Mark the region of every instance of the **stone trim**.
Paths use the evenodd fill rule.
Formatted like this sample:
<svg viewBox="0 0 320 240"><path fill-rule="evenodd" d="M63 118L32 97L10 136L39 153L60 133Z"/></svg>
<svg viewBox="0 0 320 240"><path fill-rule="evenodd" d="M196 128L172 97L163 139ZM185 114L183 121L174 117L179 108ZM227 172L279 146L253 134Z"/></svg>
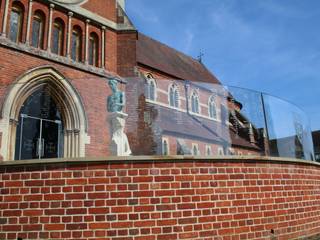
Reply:
<svg viewBox="0 0 320 240"><path fill-rule="evenodd" d="M97 15L85 9L78 5L73 5L63 4L53 0L47 0L50 2L48 3L53 3L67 10L67 11L71 11L80 15L97 23L108 27L114 30L119 30L123 31L130 30L136 30L134 26L129 23L125 24L117 24L117 23Z"/></svg>
<svg viewBox="0 0 320 240"><path fill-rule="evenodd" d="M126 156L119 157L115 156L97 157L70 158L46 159L42 159L11 161L0 161L0 167L7 166L35 165L52 164L69 164L86 163L90 164L97 163L130 163L153 162L237 162L241 163L252 162L259 164L259 163L288 164L295 164L315 166L320 168L320 163L313 161L302 160L290 158L271 157L261 156L210 156L193 156L169 155L167 156Z"/></svg>

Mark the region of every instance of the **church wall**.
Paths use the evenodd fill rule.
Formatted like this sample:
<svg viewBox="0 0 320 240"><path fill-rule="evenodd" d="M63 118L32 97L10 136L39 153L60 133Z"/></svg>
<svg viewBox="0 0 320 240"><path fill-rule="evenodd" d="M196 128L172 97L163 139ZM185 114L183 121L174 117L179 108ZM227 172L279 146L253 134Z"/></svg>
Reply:
<svg viewBox="0 0 320 240"><path fill-rule="evenodd" d="M135 32L119 32L117 36L117 54L118 58L117 59L117 72L120 76L125 77L132 77L136 76L135 69L137 63L136 60L136 47L137 33Z"/></svg>
<svg viewBox="0 0 320 240"><path fill-rule="evenodd" d="M16 79L30 70L42 66L51 66L63 75L69 80L79 93L82 99L88 120L88 134L90 137L90 143L86 147L86 156L103 156L108 155L109 137L109 128L108 130L106 103L107 96L111 94L106 78L101 77L90 73L56 63L33 56L28 55L17 51L13 51L6 48L0 47L0 83L1 81L0 92L1 105L2 107L6 95L10 90L10 85L15 83Z"/></svg>
<svg viewBox="0 0 320 240"><path fill-rule="evenodd" d="M86 156L104 156L109 154L109 126L106 108L106 102L107 96L111 94L109 87L107 84L107 78L115 77L119 78L119 74L126 76L133 76L136 62L135 54L136 32L134 31L127 32L124 30L120 32L107 26L97 22L93 19L87 19L83 16L81 11L71 13L57 4L52 9L52 30L55 19L60 19L64 25L64 30L62 52L62 56L54 54L48 49L49 13L49 3L44 1L33 1L30 21L29 44L32 38L32 20L35 12L40 11L43 13L44 17L43 47L35 48L28 45L27 38L27 28L29 1L25 0L17 1L24 7L23 16L22 37L20 43L13 43L8 39L9 33L10 16L12 5L15 1L10 0L7 16L7 24L6 37L0 37L0 85L0 106L2 106L10 89L10 85L22 75L35 68L43 66L51 66L67 78L79 93L82 98L88 120L88 134L90 138L89 142L86 146ZM82 30L81 59L79 62L72 61L67 54L68 30L68 19L71 19L71 29L76 26ZM101 0L97 1L91 0L84 5L91 11L99 13L104 12L111 20L115 20L116 12L114 0L105 0L106 6ZM86 41L89 37L91 33L95 33L98 37L98 67L90 66L86 61ZM3 17L5 1L1 0L0 9L0 13L1 25ZM88 35L86 39L86 27L88 27ZM123 92L125 87L118 86ZM103 45L104 44L105 53L102 53ZM102 43L103 38L102 34L104 34L104 43ZM69 46L69 52L71 52L71 46Z"/></svg>
<svg viewBox="0 0 320 240"><path fill-rule="evenodd" d="M80 6L92 12L101 16L102 17L115 22L117 21L117 17L116 0L91 0Z"/></svg>

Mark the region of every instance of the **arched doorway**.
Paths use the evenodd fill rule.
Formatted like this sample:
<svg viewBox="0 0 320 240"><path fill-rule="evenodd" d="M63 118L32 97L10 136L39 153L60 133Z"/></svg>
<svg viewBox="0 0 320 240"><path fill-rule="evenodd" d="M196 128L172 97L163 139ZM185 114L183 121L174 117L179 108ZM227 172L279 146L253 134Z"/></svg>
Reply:
<svg viewBox="0 0 320 240"><path fill-rule="evenodd" d="M90 143L90 138L87 134L87 120L86 116L80 95L68 80L61 74L53 68L45 66L34 69L21 76L12 86L6 97L1 113L2 117L0 121L0 133L2 133L2 140L0 153L5 161L17 159L34 159L64 157L64 158L81 157L85 157L85 145Z"/></svg>
<svg viewBox="0 0 320 240"><path fill-rule="evenodd" d="M50 158L56 158L63 157L63 142L64 130L60 106L57 105L48 86L42 86L25 100L20 110L16 134L15 153L15 160Z"/></svg>

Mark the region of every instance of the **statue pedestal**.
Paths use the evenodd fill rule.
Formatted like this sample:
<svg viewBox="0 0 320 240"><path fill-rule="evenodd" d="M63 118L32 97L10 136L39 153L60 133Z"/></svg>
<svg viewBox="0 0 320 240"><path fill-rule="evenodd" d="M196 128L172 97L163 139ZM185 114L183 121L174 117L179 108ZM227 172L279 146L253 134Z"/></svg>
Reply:
<svg viewBox="0 0 320 240"><path fill-rule="evenodd" d="M111 138L110 147L110 151L113 156L127 156L131 155L131 151L127 136L124 132L124 130L126 119L128 115L122 112L112 112L114 113L110 113L109 117L110 129Z"/></svg>

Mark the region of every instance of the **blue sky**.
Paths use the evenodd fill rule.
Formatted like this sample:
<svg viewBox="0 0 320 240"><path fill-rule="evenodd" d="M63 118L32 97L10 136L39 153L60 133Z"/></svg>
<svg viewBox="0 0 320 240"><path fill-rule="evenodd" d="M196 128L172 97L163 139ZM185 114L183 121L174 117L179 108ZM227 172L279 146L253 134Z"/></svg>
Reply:
<svg viewBox="0 0 320 240"><path fill-rule="evenodd" d="M318 95L320 95L320 0L195 0L163 0L159 1L147 0L127 0L126 10L129 16L139 31L187 54L196 58L201 50L204 54L203 61L206 65L220 80L223 84L243 87L272 94L278 96L296 104L303 109L310 117L312 129L320 129L320 116Z"/></svg>

